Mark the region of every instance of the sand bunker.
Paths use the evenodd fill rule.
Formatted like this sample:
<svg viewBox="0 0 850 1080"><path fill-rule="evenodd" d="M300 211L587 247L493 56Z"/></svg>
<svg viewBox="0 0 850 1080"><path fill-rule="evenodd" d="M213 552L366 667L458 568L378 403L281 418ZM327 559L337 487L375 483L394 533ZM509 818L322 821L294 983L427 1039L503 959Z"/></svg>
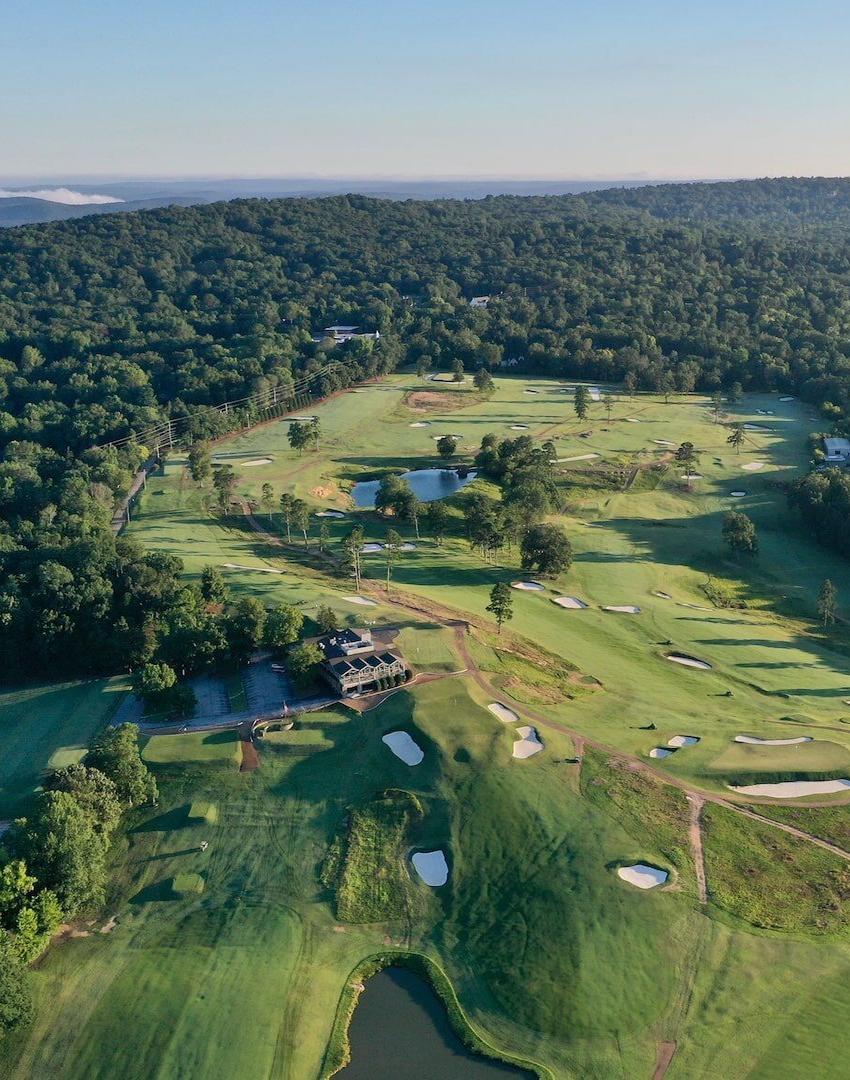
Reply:
<svg viewBox="0 0 850 1080"><path fill-rule="evenodd" d="M701 741L699 737L683 735L677 735L668 740L668 746L678 748L695 745Z"/></svg>
<svg viewBox="0 0 850 1080"><path fill-rule="evenodd" d="M653 759L662 759L671 755L675 752L674 749L663 747L655 747L649 751L649 757Z"/></svg>
<svg viewBox="0 0 850 1080"><path fill-rule="evenodd" d="M499 702L494 702L487 706L488 710L495 715L498 719L504 723L512 723L519 722L519 717L515 712Z"/></svg>
<svg viewBox="0 0 850 1080"><path fill-rule="evenodd" d="M703 670L711 670L711 665L704 661L684 654L670 653L664 657L672 662L691 667Z"/></svg>
<svg viewBox="0 0 850 1080"><path fill-rule="evenodd" d="M759 470L764 467L764 462L750 462L742 465L742 470L750 472Z"/></svg>
<svg viewBox="0 0 850 1080"><path fill-rule="evenodd" d="M355 595L350 596L345 596L341 599L351 603L364 606L377 606L377 602L371 599Z"/></svg>
<svg viewBox="0 0 850 1080"><path fill-rule="evenodd" d="M623 613L636 614L641 612L640 607L632 605L622 605L620 606L603 606L603 610L616 613Z"/></svg>
<svg viewBox="0 0 850 1080"><path fill-rule="evenodd" d="M597 453L590 453L586 454L556 459L556 463L574 462L575 461L590 460L601 456Z"/></svg>
<svg viewBox="0 0 850 1080"><path fill-rule="evenodd" d="M240 464L244 467L250 467L267 465L272 463L274 459L267 457L245 461Z"/></svg>
<svg viewBox="0 0 850 1080"><path fill-rule="evenodd" d="M516 732L520 737L518 741L514 743L512 750L514 758L525 759L535 755L543 749L544 745L538 736L534 727L528 726L517 727Z"/></svg>
<svg viewBox="0 0 850 1080"><path fill-rule="evenodd" d="M459 433L449 435L438 435L432 436L433 441L438 441L443 438L448 437L452 438L456 440L462 439L464 436Z"/></svg>
<svg viewBox="0 0 850 1080"><path fill-rule="evenodd" d="M651 865L640 863L629 866L620 867L617 872L619 878L640 889L650 889L665 883L669 876L667 872Z"/></svg>
<svg viewBox="0 0 850 1080"><path fill-rule="evenodd" d="M694 473L686 473L681 476L682 480L688 481L702 478L702 474Z"/></svg>
<svg viewBox="0 0 850 1080"><path fill-rule="evenodd" d="M745 735L737 735L733 741L751 745L775 746L796 745L811 742L812 738L807 736L803 736L789 739L766 739Z"/></svg>
<svg viewBox="0 0 850 1080"><path fill-rule="evenodd" d="M283 570L274 568L253 566L240 564L226 563L222 565L226 568L252 571L273 574L282 574Z"/></svg>
<svg viewBox="0 0 850 1080"><path fill-rule="evenodd" d="M661 590L657 590L652 594L661 598L670 600L672 598L671 594Z"/></svg>
<svg viewBox="0 0 850 1080"><path fill-rule="evenodd" d="M626 419L625 417L626 422L633 423L637 423L641 421L637 418L627 417Z"/></svg>
<svg viewBox="0 0 850 1080"><path fill-rule="evenodd" d="M511 583L512 588L525 591L545 591L546 587L538 582L532 581L516 581Z"/></svg>
<svg viewBox="0 0 850 1080"><path fill-rule="evenodd" d="M850 779L837 779L817 781L796 781L773 783L768 783L737 787L729 785L730 789L740 794L783 799L842 792L850 788Z"/></svg>
<svg viewBox="0 0 850 1080"><path fill-rule="evenodd" d="M399 546L398 550L403 552L407 552L411 551L416 550L417 545L413 543L409 542L405 542Z"/></svg>
<svg viewBox="0 0 850 1080"><path fill-rule="evenodd" d="M576 597L570 596L555 597L552 602L564 608L573 609L584 609L588 607L588 604Z"/></svg>
<svg viewBox="0 0 850 1080"><path fill-rule="evenodd" d="M425 421L420 421L416 422L409 423L409 427L414 428L423 428L427 426L430 426L429 422Z"/></svg>
<svg viewBox="0 0 850 1080"><path fill-rule="evenodd" d="M363 553L375 553L379 552L383 550L383 545L379 543L374 543L370 542L363 545L362 549L361 549Z"/></svg>
<svg viewBox="0 0 850 1080"><path fill-rule="evenodd" d="M730 492L730 496L737 498L745 497L747 494L747 492L743 490L735 490Z"/></svg>
<svg viewBox="0 0 850 1080"><path fill-rule="evenodd" d="M768 432L772 429L763 425L749 423L745 423L743 426L744 430L754 431L759 432Z"/></svg>
<svg viewBox="0 0 850 1080"><path fill-rule="evenodd" d="M324 510L326 511L316 512L315 516L323 518L343 518L346 516L343 512L335 510Z"/></svg>
<svg viewBox="0 0 850 1080"><path fill-rule="evenodd" d="M411 860L415 870L424 883L432 887L440 887L448 881L448 865L442 849L428 852L418 852L413 855Z"/></svg>
<svg viewBox="0 0 850 1080"><path fill-rule="evenodd" d="M601 398L601 390L597 387L588 387L588 392L592 401L599 401Z"/></svg>
<svg viewBox="0 0 850 1080"><path fill-rule="evenodd" d="M528 430L529 425L523 424L516 424L511 426L511 430Z"/></svg>
<svg viewBox="0 0 850 1080"><path fill-rule="evenodd" d="M668 447L672 447L676 445L675 443L670 441L657 439L650 440L655 444Z"/></svg>
<svg viewBox="0 0 850 1080"><path fill-rule="evenodd" d="M796 399L792 396L781 396L778 400L781 402L790 402L795 400Z"/></svg>
<svg viewBox="0 0 850 1080"><path fill-rule="evenodd" d="M424 758L424 752L406 731L395 731L382 736L382 742L386 744L394 755L410 766L417 766Z"/></svg>
<svg viewBox="0 0 850 1080"><path fill-rule="evenodd" d="M303 416L295 416L287 418L292 421L305 422L310 422L318 418L313 415L307 415Z"/></svg>
<svg viewBox="0 0 850 1080"><path fill-rule="evenodd" d="M526 388L523 393L532 394L536 394L540 392L536 389L530 388Z"/></svg>

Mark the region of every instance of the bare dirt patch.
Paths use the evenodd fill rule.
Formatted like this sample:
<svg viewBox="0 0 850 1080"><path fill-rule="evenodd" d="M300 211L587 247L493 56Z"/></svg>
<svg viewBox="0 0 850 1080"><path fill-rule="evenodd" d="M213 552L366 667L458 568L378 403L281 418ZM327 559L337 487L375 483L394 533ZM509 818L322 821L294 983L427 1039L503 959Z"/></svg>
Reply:
<svg viewBox="0 0 850 1080"><path fill-rule="evenodd" d="M443 412L461 408L471 403L469 394L455 391L414 391L407 398L405 403L408 408L414 411L423 412L438 411Z"/></svg>
<svg viewBox="0 0 850 1080"><path fill-rule="evenodd" d="M318 498L325 499L329 498L333 493L330 487L319 486L311 490L310 494Z"/></svg>

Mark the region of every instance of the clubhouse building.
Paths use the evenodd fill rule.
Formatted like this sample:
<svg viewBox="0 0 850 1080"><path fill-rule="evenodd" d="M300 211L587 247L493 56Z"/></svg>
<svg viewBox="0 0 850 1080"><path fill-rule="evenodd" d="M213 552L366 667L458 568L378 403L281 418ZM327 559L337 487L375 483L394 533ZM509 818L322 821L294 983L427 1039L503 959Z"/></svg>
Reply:
<svg viewBox="0 0 850 1080"><path fill-rule="evenodd" d="M322 673L327 682L343 697L354 697L404 682L410 673L402 656L398 651L373 642L371 630L351 628L337 631L314 640L314 643L323 654Z"/></svg>

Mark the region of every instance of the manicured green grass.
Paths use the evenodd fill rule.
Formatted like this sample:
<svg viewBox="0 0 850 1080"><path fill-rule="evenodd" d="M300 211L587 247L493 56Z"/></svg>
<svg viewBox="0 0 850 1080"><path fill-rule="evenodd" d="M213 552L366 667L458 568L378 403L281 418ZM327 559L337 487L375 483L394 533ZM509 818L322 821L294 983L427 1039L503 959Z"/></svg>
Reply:
<svg viewBox="0 0 850 1080"><path fill-rule="evenodd" d="M25 811L48 771L79 762L92 738L100 729L120 702L126 687L126 680L112 679L38 685L0 693L0 819L11 818Z"/></svg>
<svg viewBox="0 0 850 1080"><path fill-rule="evenodd" d="M248 702L244 686L241 675L238 671L230 671L224 677L224 683L228 698L231 712L244 712L248 710Z"/></svg>
<svg viewBox="0 0 850 1080"><path fill-rule="evenodd" d="M204 891L204 881L200 874L193 873L185 873L176 875L172 880L172 890L177 897L184 897L201 893Z"/></svg>
<svg viewBox="0 0 850 1080"><path fill-rule="evenodd" d="M393 920L409 914L413 896L409 872L405 864L404 851L410 827L422 816L422 808L416 797L403 790L392 789L380 793L366 803L352 809L349 819L332 844L322 870L322 881L335 892L335 906L338 918L345 922L375 922Z"/></svg>
<svg viewBox="0 0 850 1080"><path fill-rule="evenodd" d="M811 742L788 746L762 746L750 744L733 743L711 762L710 768L731 782L739 783L735 774L757 777L761 774L804 777L830 773L850 776L850 752L842 745L819 739ZM786 733L792 737L794 733Z"/></svg>
<svg viewBox="0 0 850 1080"><path fill-rule="evenodd" d="M120 919L112 933L71 940L51 949L32 974L40 1005L34 1026L1 1049L11 1080L178 1076L306 1078L318 1077L343 984L362 959L394 945L431 957L445 970L471 1022L489 1044L545 1064L560 1078L652 1076L661 1038L678 1043L667 1080L779 1075L828 1075L819 1062L805 1071L818 1040L797 1030L802 1022L822 1032L834 1060L842 1060L850 963L843 909L848 865L820 849L708 803L703 813L710 906L697 904L685 794L607 754L586 748L577 791L573 739L541 724L544 752L525 762L511 757L515 733L485 709L492 697L465 676L408 687L365 715L337 708L299 718L296 728L257 740L261 769L238 773L239 744L196 735L156 736L145 747L146 759L159 766L160 806L138 813L114 847L110 908ZM257 497L262 482L349 514L328 522L334 542L358 519L371 539L383 536L388 522L352 511L346 489L355 475L434 463L433 434L460 432L467 457L488 431L507 437L519 421L537 438L555 438L558 458L597 452L601 464L562 463L566 510L559 518L576 551L572 569L540 594L517 592L507 633L466 641L498 687L570 729L642 758L676 734L695 734L701 741L653 764L691 783L722 790L728 763L716 768L739 732L774 738L806 732L818 740L797 760L843 762L850 740L838 723L850 694L850 655L843 628L826 636L809 622L822 577L838 583L842 610L850 600L846 569L786 516L781 487L805 465L806 411L771 394L746 398L734 418L755 419L759 408L775 410L772 433L756 434L737 457L700 397L620 399L609 424L600 405L580 424L556 384L540 380L540 395L523 395L524 380L499 378L494 398L443 414L430 411L427 429L403 402L415 379L399 376L317 407L324 433L320 453L298 456L288 449L286 421L218 445L217 457L237 464L240 494ZM149 487L130 532L148 547L180 554L194 579L207 562L279 569L282 574L226 569L234 593L299 604L308 615L328 602L348 625L370 621L403 626L398 641L415 666L437 671L459 668L449 632L412 624L409 611L351 605L352 585L228 522L207 515L178 458ZM519 577L515 551L489 565L456 534L438 548L424 530L417 548L398 559L393 583L410 595L483 620L493 583ZM720 549L720 521L738 486L749 494L733 504L755 519L763 553L754 565L737 564ZM319 875L333 845L358 820L346 902L371 922L347 921ZM450 852L450 881L434 891L411 879L404 858L409 847ZM672 888L640 892L616 878L615 866L634 858L672 868ZM691 440L701 449L700 479L688 492L654 439ZM426 754L420 766L407 767L380 742L383 732L409 730ZM374 811L386 790L408 791L423 809L416 823ZM219 810L205 853L187 805ZM711 671L684 670L663 659L672 648L709 660ZM173 880L195 875L205 888L174 903ZM550 601L563 594L580 596L589 608L564 611ZM844 836L819 808L811 830ZM661 465L623 490L631 465ZM603 604L639 604L636 616L606 614ZM351 850L338 846L337 887ZM271 465L241 469L238 462L265 456ZM366 558L367 572L379 579L383 560ZM451 504L459 530L465 492ZM514 634L526 645L522 657L509 651ZM78 740L54 740L47 758Z"/></svg>
<svg viewBox="0 0 850 1080"><path fill-rule="evenodd" d="M196 801L190 804L187 813L187 817L190 822L203 822L207 824L215 824L218 819L218 809L215 804L207 801Z"/></svg>
<svg viewBox="0 0 850 1080"><path fill-rule="evenodd" d="M237 764L241 761L241 752L238 734L233 730L212 732L192 732L176 735L154 735L149 738L142 752L143 759L150 765L175 765L199 763L210 763L226 765Z"/></svg>
<svg viewBox="0 0 850 1080"><path fill-rule="evenodd" d="M708 803L703 810L703 830L706 873L710 898L713 905L758 927L807 934L846 933L850 916L845 899L850 889L850 864L830 852L721 806Z"/></svg>

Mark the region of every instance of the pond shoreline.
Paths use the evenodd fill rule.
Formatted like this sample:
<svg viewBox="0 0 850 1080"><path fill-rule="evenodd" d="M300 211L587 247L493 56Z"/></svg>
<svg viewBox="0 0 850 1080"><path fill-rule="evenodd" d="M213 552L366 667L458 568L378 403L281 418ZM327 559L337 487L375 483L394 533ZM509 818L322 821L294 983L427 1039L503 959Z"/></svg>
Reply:
<svg viewBox="0 0 850 1080"><path fill-rule="evenodd" d="M367 979L387 968L394 967L406 968L424 980L446 1010L449 1026L467 1050L484 1058L525 1070L540 1080L554 1080L554 1076L547 1066L498 1050L482 1038L473 1028L463 1010L451 981L437 962L423 954L413 952L388 950L365 958L350 973L340 996L321 1073L321 1080L329 1080L351 1062L349 1030L359 999Z"/></svg>

